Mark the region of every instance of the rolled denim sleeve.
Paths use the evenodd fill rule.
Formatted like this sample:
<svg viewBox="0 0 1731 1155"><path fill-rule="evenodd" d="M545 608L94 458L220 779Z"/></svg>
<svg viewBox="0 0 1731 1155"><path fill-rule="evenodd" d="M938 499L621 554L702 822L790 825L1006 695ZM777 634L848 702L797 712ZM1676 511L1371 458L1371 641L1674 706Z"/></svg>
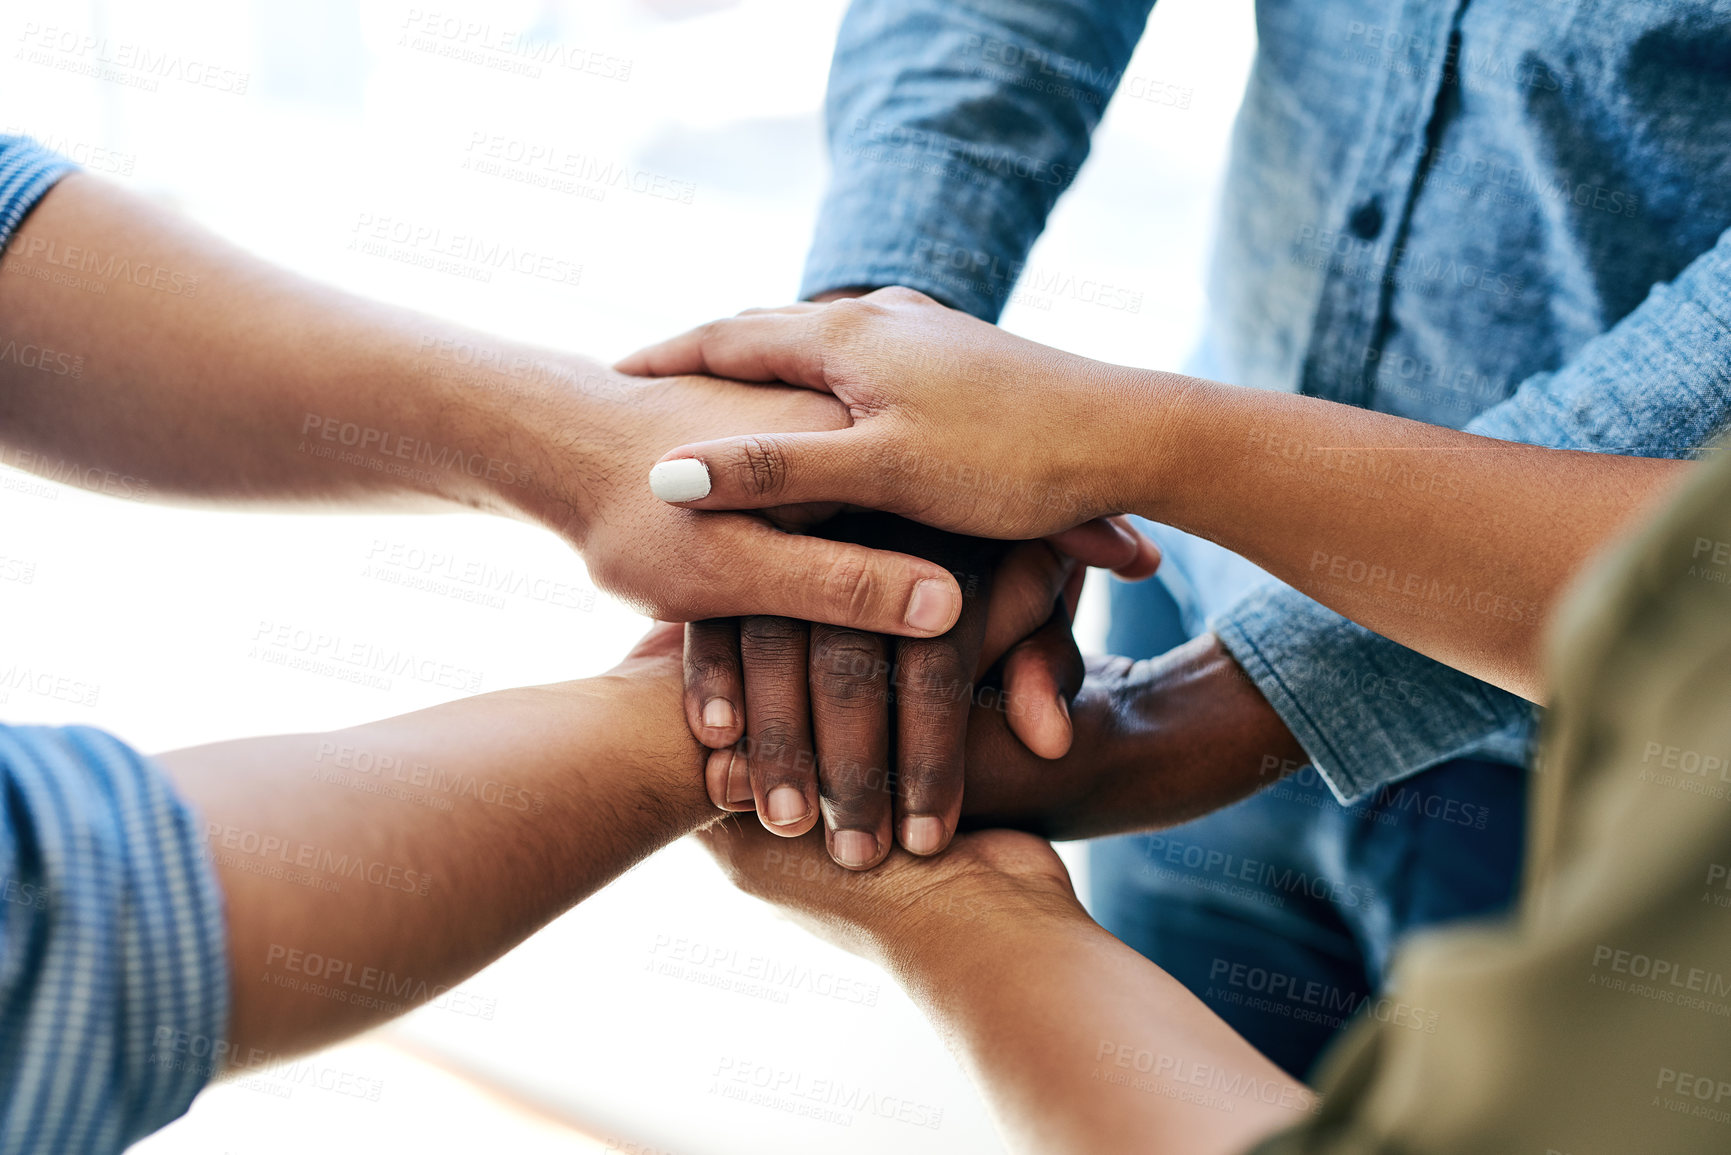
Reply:
<svg viewBox="0 0 1731 1155"><path fill-rule="evenodd" d="M75 164L23 137L0 135L0 253L4 250L22 219L43 195L62 177L77 168Z"/></svg>
<svg viewBox="0 0 1731 1155"><path fill-rule="evenodd" d="M230 992L223 902L198 821L155 765L110 735L87 728L0 727L0 788L6 804L0 837L0 1056L0 1152L115 1152L182 1115L217 1067L211 1056L224 1054Z"/></svg>
<svg viewBox="0 0 1731 1155"><path fill-rule="evenodd" d="M1154 0L854 0L843 21L833 59L826 113L833 172L802 283L802 297L846 287L900 284L918 289L975 315L995 322L1048 215L1087 155L1091 136L1145 26Z"/></svg>
<svg viewBox="0 0 1731 1155"><path fill-rule="evenodd" d="M1270 584L1249 595L1210 624L1284 720L1339 797L1349 802L1393 781L1462 755L1513 757L1528 734L1533 709L1527 702L1372 633L1283 585ZM1654 288L1643 303L1606 332L1590 341L1561 369L1531 376L1507 399L1467 424L1467 431L1506 440L1615 454L1678 458L1694 456L1731 421L1731 231L1672 282Z"/></svg>

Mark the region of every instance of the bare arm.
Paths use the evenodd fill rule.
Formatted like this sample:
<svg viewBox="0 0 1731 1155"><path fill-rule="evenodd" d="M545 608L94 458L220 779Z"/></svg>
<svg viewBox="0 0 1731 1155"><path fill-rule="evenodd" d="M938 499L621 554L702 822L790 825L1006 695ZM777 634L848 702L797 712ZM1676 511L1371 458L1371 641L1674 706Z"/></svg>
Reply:
<svg viewBox="0 0 1731 1155"><path fill-rule="evenodd" d="M233 998L230 1037L237 1065L258 1054L281 1057L352 1034L442 993L655 850L715 817L703 791L703 752L687 733L680 713L679 630L662 626L611 674L583 681L488 694L337 732L247 739L172 752L158 759L206 821L207 843L226 897ZM308 986L345 991L342 1002L308 990Z"/></svg>
<svg viewBox="0 0 1731 1155"><path fill-rule="evenodd" d="M1551 604L1586 560L1689 472L1687 463L1564 451L1500 441L1324 401L1103 364L1028 342L906 290L887 290L856 300L803 305L717 322L632 356L621 365L630 372L716 372L746 380L781 380L831 392L851 407L856 420L849 430L739 437L681 446L666 456L702 460L714 485L692 508L741 509L790 501L837 500L888 510L955 532L1013 538L1047 534L1104 513L1133 512L1187 529L1234 549L1338 612L1413 649L1538 702L1546 697L1538 644Z"/></svg>
<svg viewBox="0 0 1731 1155"><path fill-rule="evenodd" d="M779 532L762 517L695 518L654 501L640 481L667 443L695 436L770 428L838 428L848 416L832 399L712 381L633 381L581 356L510 342L324 286L268 264L107 181L73 173L43 196L0 255L0 348L15 351L0 358L0 462L114 495L191 502L288 506L487 510L545 525L583 552L597 583L664 621L744 613L778 613L891 633L930 636L947 630L960 612L960 591L946 570L927 561ZM820 511L784 511L783 521L812 521Z"/></svg>
<svg viewBox="0 0 1731 1155"><path fill-rule="evenodd" d="M900 850L870 875L848 875L829 861L821 842L811 836L791 843L732 820L710 828L704 838L738 885L783 907L817 933L881 963L896 976L958 1054L986 1095L1011 1149L1031 1155L1097 1155L1157 1151L1204 1155L1242 1151L1259 1137L1302 1118L1313 1098L1168 975L1097 926L1077 902L1066 872L1048 845L1030 836L1000 830L963 836L939 859L919 860Z"/></svg>

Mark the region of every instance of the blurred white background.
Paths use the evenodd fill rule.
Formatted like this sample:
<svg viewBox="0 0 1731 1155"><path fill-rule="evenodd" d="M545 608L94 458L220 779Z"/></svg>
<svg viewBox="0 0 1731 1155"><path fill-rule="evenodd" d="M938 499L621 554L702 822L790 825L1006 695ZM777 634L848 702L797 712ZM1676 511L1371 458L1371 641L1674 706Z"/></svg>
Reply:
<svg viewBox="0 0 1731 1155"><path fill-rule="evenodd" d="M610 359L699 320L792 298L825 174L820 107L841 0L502 0L418 7L375 0L0 0L0 131L29 133L302 273L491 330ZM465 996L275 1076L207 1091L185 1119L137 1149L150 1152L590 1150L719 1155L817 1151L994 1152L1000 1149L979 1099L929 1028L881 972L816 942L728 887L697 848L682 843L659 855L462 987ZM283 623L477 670L487 690L603 671L643 630L645 621L603 595L582 610L430 580L469 561L589 589L579 561L549 535L480 517L352 518L214 515L121 503L0 469L0 559L0 624L0 716L11 722L96 723L151 751L251 734L343 726L433 704L452 692L402 677L376 688L286 669L254 638ZM1093 156L1032 258L1032 267L1142 294L1134 314L1026 285L1002 322L1016 332L1098 358L1173 367L1186 355L1202 309L1201 271L1215 185L1255 34L1248 2L1162 0L1127 77L1193 90L1188 109L1119 95L1097 137ZM359 224L381 217L525 245L583 266L575 288L500 272L487 284L351 249ZM916 1102L942 1118L922 1128L860 1111L824 1121L723 1096L716 1072L746 1064ZM502 52L473 61L441 55L413 32L432 13L603 55L599 72L512 73ZM477 166L497 138L507 156L537 146L628 179L557 187L533 182L533 165ZM67 702L17 689L20 672L68 677L93 689L94 702ZM320 1090L328 1070L370 1079L376 1099ZM769 964L780 977L766 991L729 989L742 972ZM1098 636L1101 598L1091 593L1083 628Z"/></svg>

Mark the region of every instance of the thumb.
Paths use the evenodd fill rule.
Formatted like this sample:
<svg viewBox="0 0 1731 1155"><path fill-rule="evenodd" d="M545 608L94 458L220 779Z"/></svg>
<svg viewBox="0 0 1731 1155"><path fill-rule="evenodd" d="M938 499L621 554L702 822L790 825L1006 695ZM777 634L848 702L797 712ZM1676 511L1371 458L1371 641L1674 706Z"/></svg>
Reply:
<svg viewBox="0 0 1731 1155"><path fill-rule="evenodd" d="M857 428L823 432L752 435L692 444L673 450L653 467L648 478L652 492L662 500L696 509L723 510L755 509L815 502L839 502L899 513L888 502L892 497L880 456Z"/></svg>
<svg viewBox="0 0 1731 1155"><path fill-rule="evenodd" d="M785 534L767 528L739 553L721 600L729 604L707 606L704 616L774 615L871 632L916 637L932 637L950 630L962 610L962 594L954 576L941 565L911 555L815 537Z"/></svg>
<svg viewBox="0 0 1731 1155"><path fill-rule="evenodd" d="M1068 704L1082 687L1086 667L1073 636L1070 617L1063 606L1057 606L1045 626L1014 647L1004 659L1003 682L1008 701L1008 720L1010 728L1035 755L1048 760L1060 758L1068 752L1074 735Z"/></svg>

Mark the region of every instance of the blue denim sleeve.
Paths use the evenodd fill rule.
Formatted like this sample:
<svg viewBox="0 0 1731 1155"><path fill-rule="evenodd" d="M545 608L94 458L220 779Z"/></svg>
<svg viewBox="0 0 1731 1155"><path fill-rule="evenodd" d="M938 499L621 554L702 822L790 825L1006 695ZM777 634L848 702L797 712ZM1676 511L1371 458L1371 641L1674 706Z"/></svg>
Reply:
<svg viewBox="0 0 1731 1155"><path fill-rule="evenodd" d="M19 224L32 207L60 178L77 167L70 161L44 149L24 137L0 135L0 252L4 249Z"/></svg>
<svg viewBox="0 0 1731 1155"><path fill-rule="evenodd" d="M1089 140L1146 24L1154 0L854 0L843 21L833 61L826 107L832 174L802 283L802 297L844 287L898 284L913 287L984 319L996 321L1046 217L1088 154Z"/></svg>
<svg viewBox="0 0 1731 1155"><path fill-rule="evenodd" d="M0 837L0 1029L0 1152L117 1152L183 1114L217 1067L210 1056L224 1054L230 991L222 895L196 818L155 765L106 733L86 728L0 727L0 794L6 804Z"/></svg>
<svg viewBox="0 0 1731 1155"><path fill-rule="evenodd" d="M1289 727L1340 798L1351 800L1393 781L1466 753L1513 752L1533 710L1526 702L1359 627L1286 586L1270 585L1248 596L1211 624ZM1731 421L1731 231L1669 284L1656 286L1642 304L1555 371L1532 376L1508 399L1480 414L1466 430L1499 439L1600 452L1655 457L1692 457Z"/></svg>

